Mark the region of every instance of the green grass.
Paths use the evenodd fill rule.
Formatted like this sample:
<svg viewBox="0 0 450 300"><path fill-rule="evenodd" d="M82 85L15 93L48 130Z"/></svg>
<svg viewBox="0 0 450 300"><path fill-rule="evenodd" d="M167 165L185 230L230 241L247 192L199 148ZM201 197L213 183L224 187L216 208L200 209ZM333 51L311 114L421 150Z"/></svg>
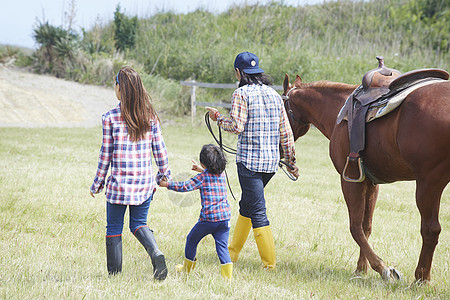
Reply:
<svg viewBox="0 0 450 300"><path fill-rule="evenodd" d="M339 176L335 171L328 156L328 141L316 130L312 130L295 144L301 176L297 182L290 181L279 171L266 188L267 206L275 241L278 265L275 272L263 271L254 238L250 235L238 261L234 266L233 281L227 284L220 276L220 269L212 237L205 238L198 246L198 265L189 277L175 273L175 264L182 262L186 235L198 219L200 201L189 207L178 207L171 201L167 190L159 189L151 205L148 220L160 247L166 255L169 272L168 278L163 282L153 282L150 261L143 248L128 230L128 216L125 220L123 249L124 257L122 274L112 278L107 277L105 246L105 197L101 194L94 199L90 197L89 190L96 168L101 139L101 127L88 129L55 129L51 128L29 129L1 128L0 133L0 223L0 298L24 299L49 298L89 299L106 298L181 299L267 299L450 299L450 255L450 195L448 187L441 201L440 221L443 228L433 261L432 282L425 287L410 286L421 246L419 213L415 206L413 182L402 182L381 186L370 243L379 256L403 273L404 281L392 284L384 283L378 274L371 270L361 278L354 278L353 273L359 251L349 232L347 211L339 185ZM170 166L174 173L189 172L192 158L197 158L202 145L213 141L202 122L192 127L188 119L182 119L163 126L163 133L170 156ZM228 172L233 192L238 196L240 192L233 157L229 157ZM230 198L232 209L232 233L238 212L238 203ZM232 142L235 138L226 136L224 140Z"/></svg>

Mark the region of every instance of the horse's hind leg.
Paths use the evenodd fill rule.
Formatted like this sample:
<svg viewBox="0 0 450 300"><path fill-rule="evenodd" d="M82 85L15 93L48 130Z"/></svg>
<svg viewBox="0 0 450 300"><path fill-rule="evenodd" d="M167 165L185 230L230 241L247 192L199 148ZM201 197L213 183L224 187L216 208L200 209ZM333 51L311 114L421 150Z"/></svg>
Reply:
<svg viewBox="0 0 450 300"><path fill-rule="evenodd" d="M432 183L429 175L426 180L417 180L416 197L416 203L421 216L421 226L422 246L418 264L414 274L417 281L429 281L433 256L438 241L441 228L438 217L439 217L439 213L440 201L445 185L439 184L437 180Z"/></svg>
<svg viewBox="0 0 450 300"><path fill-rule="evenodd" d="M367 240L368 240L371 234L372 228L372 220L375 207L378 195L378 185L374 185L370 183L367 183L366 191L365 196L365 205L363 221L362 226L364 234ZM355 272L356 275L362 274L366 274L369 264L367 259L362 250L360 248L360 253Z"/></svg>

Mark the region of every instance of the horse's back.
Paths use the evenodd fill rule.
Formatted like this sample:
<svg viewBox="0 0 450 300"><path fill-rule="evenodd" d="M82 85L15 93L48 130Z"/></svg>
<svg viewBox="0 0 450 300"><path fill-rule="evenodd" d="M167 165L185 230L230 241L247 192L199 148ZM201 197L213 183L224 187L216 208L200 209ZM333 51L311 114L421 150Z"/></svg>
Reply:
<svg viewBox="0 0 450 300"><path fill-rule="evenodd" d="M436 172L448 182L450 179L450 81L445 81L420 88L408 96L400 107L398 114L398 122L396 136L396 141L400 152L403 158L411 167L415 175Z"/></svg>
<svg viewBox="0 0 450 300"><path fill-rule="evenodd" d="M366 127L366 144L364 152L364 162L374 176L378 179L385 182L392 182L404 180L414 180L418 177L433 173L447 183L450 179L450 81L445 81L420 88L409 95L403 102L401 106L386 116L368 123ZM348 152L340 151L341 164ZM339 134L344 134L342 127Z"/></svg>

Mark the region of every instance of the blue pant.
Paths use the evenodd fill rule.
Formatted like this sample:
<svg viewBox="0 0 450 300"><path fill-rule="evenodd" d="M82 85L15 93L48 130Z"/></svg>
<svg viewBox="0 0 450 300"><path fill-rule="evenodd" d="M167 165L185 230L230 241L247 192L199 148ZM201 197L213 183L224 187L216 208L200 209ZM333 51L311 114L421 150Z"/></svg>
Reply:
<svg viewBox="0 0 450 300"><path fill-rule="evenodd" d="M187 236L185 250L185 257L190 260L194 262L196 255L197 245L203 238L209 234L211 234L215 240L216 250L218 256L221 264L231 263L231 260L228 249L228 243L229 233L230 229L229 220L224 221L214 222L198 221Z"/></svg>
<svg viewBox="0 0 450 300"><path fill-rule="evenodd" d="M129 226L130 230L133 234L139 228L143 226L147 226L147 219L150 203L152 199L153 195L140 205L130 205L112 204L108 202L106 208L107 215L107 219L106 236L114 236L121 235L123 230L124 219L124 215L128 205L129 207Z"/></svg>
<svg viewBox="0 0 450 300"><path fill-rule="evenodd" d="M243 216L251 219L253 228L257 228L267 226L270 224L267 217L264 193L264 188L273 176L275 173L254 172L248 169L241 163L237 163L237 170L242 193L240 202L239 203L240 208L239 213Z"/></svg>

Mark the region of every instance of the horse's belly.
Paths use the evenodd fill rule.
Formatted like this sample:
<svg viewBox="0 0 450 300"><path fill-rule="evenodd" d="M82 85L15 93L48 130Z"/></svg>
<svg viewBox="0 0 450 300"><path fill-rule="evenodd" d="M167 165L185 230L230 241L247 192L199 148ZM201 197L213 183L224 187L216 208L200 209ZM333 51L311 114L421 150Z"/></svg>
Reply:
<svg viewBox="0 0 450 300"><path fill-rule="evenodd" d="M397 181L410 180L414 180L414 174L408 161L403 158L396 143L396 136L393 129L396 124L396 119L394 114L366 124L366 142L364 151L362 153L362 159L369 172L380 181L388 183ZM348 135L347 123L343 122L344 126L337 126L330 141L330 155L337 171L342 175L345 164L350 151Z"/></svg>

